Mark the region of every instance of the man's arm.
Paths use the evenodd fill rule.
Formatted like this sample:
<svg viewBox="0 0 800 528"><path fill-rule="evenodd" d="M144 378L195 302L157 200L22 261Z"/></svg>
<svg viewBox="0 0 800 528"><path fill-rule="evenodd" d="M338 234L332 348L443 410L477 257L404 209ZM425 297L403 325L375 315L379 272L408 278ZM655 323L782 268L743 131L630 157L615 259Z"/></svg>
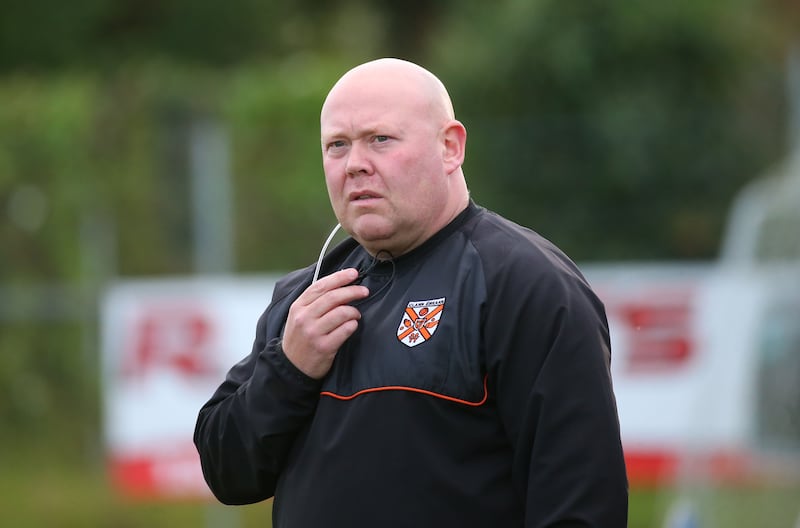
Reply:
<svg viewBox="0 0 800 528"><path fill-rule="evenodd" d="M610 348L607 324L603 307L577 272L568 265L532 275L524 267L510 270L515 279L504 281L511 290L490 293L492 307L488 311L486 342L491 343L489 355L490 380L494 382L500 412L514 449L513 481L525 505L525 527L578 526L610 528L623 527L627 524L627 480L621 444L617 411L610 375Z"/></svg>
<svg viewBox="0 0 800 528"><path fill-rule="evenodd" d="M257 502L272 496L282 467L296 434L312 416L318 400L319 382L306 376L290 363L281 349L279 340L275 337L268 342L261 337L256 339L251 355L230 370L225 380L212 397L200 410L195 428L194 441L200 455L203 472L208 485L218 499L225 504L244 504ZM258 336L265 336L269 309L258 323Z"/></svg>
<svg viewBox="0 0 800 528"><path fill-rule="evenodd" d="M356 328L360 313L348 303L367 296L368 290L361 286L348 286L357 276L357 270L347 269L330 275L309 286L286 310L285 303L273 303L259 319L255 342L250 356L232 368L221 386L199 412L194 437L207 483L218 499L225 504L242 504L260 501L273 495L278 478L297 434L313 415L318 401L320 381L329 368L339 347Z"/></svg>

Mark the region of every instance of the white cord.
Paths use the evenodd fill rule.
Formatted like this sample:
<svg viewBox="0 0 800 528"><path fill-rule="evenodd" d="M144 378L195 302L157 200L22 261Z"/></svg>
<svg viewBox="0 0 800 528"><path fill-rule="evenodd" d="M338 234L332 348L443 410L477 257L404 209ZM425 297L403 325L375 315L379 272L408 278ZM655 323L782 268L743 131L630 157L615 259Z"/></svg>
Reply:
<svg viewBox="0 0 800 528"><path fill-rule="evenodd" d="M312 284L318 280L321 264L326 252L328 247L334 236L337 232L341 226L338 222L327 238L320 252L313 277Z"/></svg>

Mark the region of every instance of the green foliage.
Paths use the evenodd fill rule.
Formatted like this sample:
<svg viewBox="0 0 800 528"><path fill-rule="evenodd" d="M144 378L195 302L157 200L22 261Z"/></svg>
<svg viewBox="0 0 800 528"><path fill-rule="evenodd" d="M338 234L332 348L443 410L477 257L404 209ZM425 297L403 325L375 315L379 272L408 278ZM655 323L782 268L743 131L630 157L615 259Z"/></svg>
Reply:
<svg viewBox="0 0 800 528"><path fill-rule="evenodd" d="M251 0L230 0L224 5L177 0L144 1L132 0L74 0L68 9L62 9L60 3L44 0L7 0L4 4L4 15L0 20L0 71L39 71L85 67L113 70L119 63L149 57L165 57L172 61L198 64L227 65L243 62L257 56L276 56L291 51L295 40L292 34L282 30L284 22L299 16L292 3Z"/></svg>
<svg viewBox="0 0 800 528"><path fill-rule="evenodd" d="M82 79L53 79L46 83L34 78L16 77L0 84L0 130L0 203L6 204L12 221L0 223L0 238L6 258L0 260L0 274L18 281L36 277L73 278L78 267L74 248L77 244L77 219L83 200L91 190L80 183L90 170L86 147L91 129L92 87Z"/></svg>
<svg viewBox="0 0 800 528"><path fill-rule="evenodd" d="M536 2L507 2L507 9L487 9L471 14L483 20L488 34L502 35L492 46L470 36L475 28L467 24L454 27L450 38L441 42L437 56L470 134L467 169L475 198L544 233L577 259L708 258L715 256L730 201L738 189L783 154L782 102L773 95L781 92L781 61L764 62L776 50L759 6L746 0L722 3L709 0L651 4L596 0L573 2L543 0ZM753 126L757 106L760 124Z"/></svg>
<svg viewBox="0 0 800 528"><path fill-rule="evenodd" d="M20 454L20 449L32 443L44 446L51 455L71 458L85 446L87 435L98 431L97 372L90 351L81 346L86 337L79 325L51 322L45 326L40 323L0 325L0 349L3 355L0 365L0 421L3 425L0 436L0 464L4 467Z"/></svg>
<svg viewBox="0 0 800 528"><path fill-rule="evenodd" d="M222 107L222 114L231 127L234 152L234 166L238 260L240 270L254 272L277 269L290 269L311 263L326 234L335 222L327 197L322 171L319 138L319 106L342 65L291 61L276 68L249 69L232 79Z"/></svg>

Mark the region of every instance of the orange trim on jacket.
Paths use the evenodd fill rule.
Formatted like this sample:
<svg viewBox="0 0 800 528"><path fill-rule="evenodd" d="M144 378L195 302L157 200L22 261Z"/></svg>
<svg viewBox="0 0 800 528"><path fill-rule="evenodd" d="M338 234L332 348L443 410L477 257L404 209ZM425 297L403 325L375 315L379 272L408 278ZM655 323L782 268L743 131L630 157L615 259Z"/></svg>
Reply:
<svg viewBox="0 0 800 528"><path fill-rule="evenodd" d="M325 396L344 401L348 401L364 394L385 391L408 391L426 395L457 403L475 407L483 405L488 400L488 393L487 382L488 376L484 376L484 394L482 399L477 402L473 402L418 388L402 386L389 386L370 388L361 390L349 395L342 395L327 391L320 392L320 396Z"/></svg>

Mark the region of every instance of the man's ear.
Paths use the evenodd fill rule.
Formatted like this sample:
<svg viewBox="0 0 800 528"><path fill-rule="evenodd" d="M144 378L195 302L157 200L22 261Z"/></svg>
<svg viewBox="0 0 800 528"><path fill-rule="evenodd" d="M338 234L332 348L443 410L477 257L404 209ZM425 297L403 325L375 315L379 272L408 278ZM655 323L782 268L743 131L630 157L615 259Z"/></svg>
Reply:
<svg viewBox="0 0 800 528"><path fill-rule="evenodd" d="M443 159L447 173L450 174L462 165L465 157L466 137L466 130L462 123L456 120L452 120L444 128L442 133L444 153L443 154Z"/></svg>

